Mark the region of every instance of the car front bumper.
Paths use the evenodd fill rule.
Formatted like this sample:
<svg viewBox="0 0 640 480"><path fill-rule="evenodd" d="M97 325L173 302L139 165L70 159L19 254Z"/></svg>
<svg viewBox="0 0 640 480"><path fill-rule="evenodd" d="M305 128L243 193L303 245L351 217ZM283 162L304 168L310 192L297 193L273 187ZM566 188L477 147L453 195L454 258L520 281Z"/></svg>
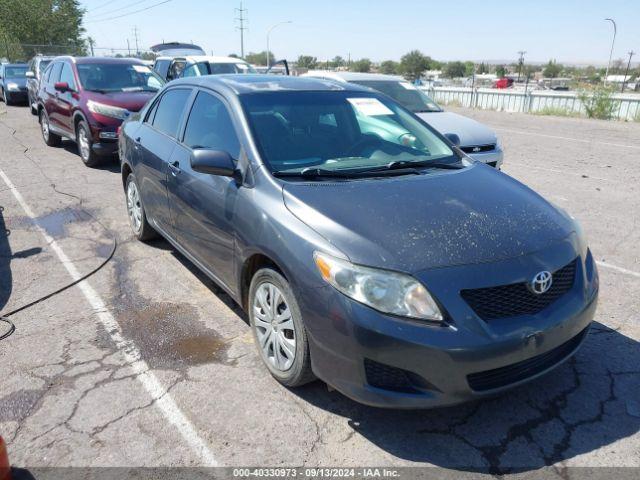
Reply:
<svg viewBox="0 0 640 480"><path fill-rule="evenodd" d="M7 99L11 102L27 102L27 91L25 90L6 90Z"/></svg>
<svg viewBox="0 0 640 480"><path fill-rule="evenodd" d="M585 259L579 259L574 286L571 291L537 314L496 320L489 323L479 319L467 305L449 309L449 320L445 326L384 315L354 301L327 286L305 296L301 308L309 333L312 367L318 377L353 400L373 406L392 408L430 408L461 403L494 395L538 377L553 369L572 355L585 339L597 305L597 271L591 281L585 281ZM496 387L473 389L474 377L493 378L497 375L510 379ZM494 265L497 271L507 271L521 262L522 258L503 261L501 265ZM443 285L447 284L446 277L459 275L460 266L447 273L435 272L434 279L440 276ZM394 385L399 374L405 378L401 388L379 387L380 379ZM464 303L457 292L446 298L445 309L453 301ZM448 296L429 284L437 299Z"/></svg>
<svg viewBox="0 0 640 480"><path fill-rule="evenodd" d="M490 151L485 152L473 153L467 153L468 156L475 160L489 165L497 169L500 169L504 161L504 153L501 147L498 144L495 149Z"/></svg>

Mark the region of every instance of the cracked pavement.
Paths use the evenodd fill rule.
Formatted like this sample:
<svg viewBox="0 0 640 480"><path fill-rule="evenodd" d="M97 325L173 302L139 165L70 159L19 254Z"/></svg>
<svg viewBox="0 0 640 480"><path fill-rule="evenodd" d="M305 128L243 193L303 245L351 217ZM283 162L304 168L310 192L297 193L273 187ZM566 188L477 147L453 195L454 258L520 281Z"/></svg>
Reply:
<svg viewBox="0 0 640 480"><path fill-rule="evenodd" d="M386 411L358 405L319 382L291 391L274 382L261 365L244 314L225 294L163 240L145 244L133 240L129 230L117 163L94 169L84 167L72 143L64 142L62 148L47 148L42 141L37 122L26 108L0 106L0 165L34 211L41 225L84 274L108 258L114 237L119 245L112 260L89 280L162 387L153 397L139 380L141 373L114 341L76 286L11 317L18 330L0 344L0 433L7 441L12 463L27 468L62 466L198 466L201 459L156 405L169 395L223 466L439 466L453 473L472 472L504 473L529 472L548 465L550 474L567 479L570 466L640 466L640 278L601 266L601 295L593 330L576 356L545 377L501 396L466 405L428 411ZM504 170L572 213L582 222L597 260L640 273L639 234L640 185L637 161L640 150L640 124L458 110L494 127L502 138L506 153ZM0 310L8 312L69 282L68 273L4 184L0 184L0 226L7 232L0 242Z"/></svg>

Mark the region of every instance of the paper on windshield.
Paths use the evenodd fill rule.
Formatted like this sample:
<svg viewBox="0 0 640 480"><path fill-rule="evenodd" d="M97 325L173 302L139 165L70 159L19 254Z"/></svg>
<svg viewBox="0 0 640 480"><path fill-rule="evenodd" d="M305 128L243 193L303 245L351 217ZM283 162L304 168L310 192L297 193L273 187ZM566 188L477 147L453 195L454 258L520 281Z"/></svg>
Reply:
<svg viewBox="0 0 640 480"><path fill-rule="evenodd" d="M408 90L417 90L417 87L407 82L400 82L400 85L404 88Z"/></svg>
<svg viewBox="0 0 640 480"><path fill-rule="evenodd" d="M133 68L136 72L141 73L149 73L150 70L149 67L142 65L132 65Z"/></svg>
<svg viewBox="0 0 640 480"><path fill-rule="evenodd" d="M377 99L375 98L346 98L356 109L360 114L367 116L389 115L393 115L393 112Z"/></svg>

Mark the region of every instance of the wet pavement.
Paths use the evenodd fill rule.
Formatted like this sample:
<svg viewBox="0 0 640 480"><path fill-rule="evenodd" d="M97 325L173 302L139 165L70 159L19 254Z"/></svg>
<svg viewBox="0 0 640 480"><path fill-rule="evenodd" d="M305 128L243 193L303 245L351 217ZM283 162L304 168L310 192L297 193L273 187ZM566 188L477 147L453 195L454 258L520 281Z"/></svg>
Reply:
<svg viewBox="0 0 640 480"><path fill-rule="evenodd" d="M87 281L96 296L89 303L85 291L76 286L12 317L17 332L0 343L0 433L8 442L12 463L27 468L59 466L200 466L204 465L337 466L439 466L453 474L471 472L531 472L550 464L552 474L567 478L571 466L640 466L640 258L637 248L640 238L640 174L637 167L640 150L640 124L631 124L460 110L494 127L503 139L506 156L504 170L572 213L582 222L600 266L601 296L593 329L578 355L545 377L504 395L477 403L430 411L385 411L358 405L318 381L297 390L286 389L270 378L259 359L245 316L229 297L163 240L143 244L134 240L129 230L120 176L115 165L86 169L68 141L60 148L47 148L42 141L36 120L25 108L0 106L0 167L33 211L35 222L0 180L0 312L10 311L72 280L44 231L66 255L81 275L91 271L108 257L116 239L118 246L113 259Z"/></svg>

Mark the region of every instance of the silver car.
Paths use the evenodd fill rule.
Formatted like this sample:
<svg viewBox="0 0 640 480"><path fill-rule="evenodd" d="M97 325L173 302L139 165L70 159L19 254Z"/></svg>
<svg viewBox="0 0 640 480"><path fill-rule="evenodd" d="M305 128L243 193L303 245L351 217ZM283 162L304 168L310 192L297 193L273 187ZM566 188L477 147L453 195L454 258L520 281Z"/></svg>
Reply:
<svg viewBox="0 0 640 480"><path fill-rule="evenodd" d="M327 79L342 82L352 83L371 88L383 93L413 112L442 134L455 141L464 152L475 160L482 162L499 169L503 162L503 150L495 132L486 126L474 120L452 112L446 112L428 96L422 91L399 76L367 73L320 71L311 71L303 76Z"/></svg>

